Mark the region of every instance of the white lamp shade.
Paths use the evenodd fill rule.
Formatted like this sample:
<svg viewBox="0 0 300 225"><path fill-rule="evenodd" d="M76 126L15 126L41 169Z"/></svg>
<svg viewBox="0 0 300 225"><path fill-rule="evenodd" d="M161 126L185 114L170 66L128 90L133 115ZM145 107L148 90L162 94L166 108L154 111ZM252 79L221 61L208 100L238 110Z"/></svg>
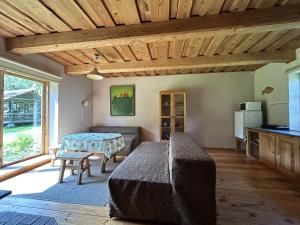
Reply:
<svg viewBox="0 0 300 225"><path fill-rule="evenodd" d="M103 77L99 72L96 67L90 72L90 73L85 76L88 78L94 80L102 80L103 78Z"/></svg>

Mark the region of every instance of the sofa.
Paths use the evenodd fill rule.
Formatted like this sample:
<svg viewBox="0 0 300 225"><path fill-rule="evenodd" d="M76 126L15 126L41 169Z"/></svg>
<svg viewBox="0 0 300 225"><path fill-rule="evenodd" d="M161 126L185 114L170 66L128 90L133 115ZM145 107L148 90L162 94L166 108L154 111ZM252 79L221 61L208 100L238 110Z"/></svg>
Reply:
<svg viewBox="0 0 300 225"><path fill-rule="evenodd" d="M125 156L129 155L141 142L141 129L140 127L126 126L94 126L89 128L89 132L94 133L121 133L123 136L125 144L125 146L124 150L119 153L118 154L118 155Z"/></svg>
<svg viewBox="0 0 300 225"><path fill-rule="evenodd" d="M113 172L108 179L109 197L109 213L110 217L115 217L127 220L136 220L175 224L198 225L216 225L216 202L215 197L216 175L216 169L215 164L211 157L197 144L193 140L188 134L182 133L173 133L170 138L170 143L146 142L142 142Z"/></svg>

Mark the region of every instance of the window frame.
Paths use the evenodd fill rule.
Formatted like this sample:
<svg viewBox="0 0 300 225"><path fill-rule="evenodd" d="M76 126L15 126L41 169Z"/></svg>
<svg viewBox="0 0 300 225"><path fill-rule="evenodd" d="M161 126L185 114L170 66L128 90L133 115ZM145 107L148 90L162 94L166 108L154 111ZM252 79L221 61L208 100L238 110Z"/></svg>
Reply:
<svg viewBox="0 0 300 225"><path fill-rule="evenodd" d="M285 75L288 76L288 86L289 98L288 102L289 118L289 126L291 130L290 114L290 82L289 78L290 80L290 75L295 74L295 73L300 74L300 66L298 65L297 65L293 67L288 69L285 71ZM297 131L299 130L295 130L293 131Z"/></svg>
<svg viewBox="0 0 300 225"><path fill-rule="evenodd" d="M21 162L43 155L47 154L48 138L48 126L49 120L48 122L49 98L49 81L45 80L32 78L31 76L18 73L10 70L8 71L4 70L0 68L0 124L1 122L0 131L0 168L15 164ZM6 72L10 75L18 77L24 79L31 80L36 82L40 82L42 85L42 110L41 115L42 137L42 143L41 150L40 154L35 155L18 160L8 163L4 164L3 161L3 120L4 112L3 114L4 94L4 76Z"/></svg>

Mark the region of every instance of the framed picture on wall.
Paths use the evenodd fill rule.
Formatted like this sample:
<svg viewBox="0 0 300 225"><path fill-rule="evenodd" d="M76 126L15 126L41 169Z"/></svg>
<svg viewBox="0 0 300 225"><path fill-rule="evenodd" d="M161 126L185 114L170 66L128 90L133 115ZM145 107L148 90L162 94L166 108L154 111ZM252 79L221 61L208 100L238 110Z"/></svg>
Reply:
<svg viewBox="0 0 300 225"><path fill-rule="evenodd" d="M110 89L110 112L111 116L135 116L135 86L133 85L120 85L116 86L111 86Z"/></svg>

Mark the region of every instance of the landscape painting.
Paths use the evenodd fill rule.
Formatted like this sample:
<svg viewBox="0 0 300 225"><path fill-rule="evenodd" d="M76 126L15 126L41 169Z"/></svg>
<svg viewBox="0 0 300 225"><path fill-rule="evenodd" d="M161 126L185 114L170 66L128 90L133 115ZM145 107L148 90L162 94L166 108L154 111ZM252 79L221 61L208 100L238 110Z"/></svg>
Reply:
<svg viewBox="0 0 300 225"><path fill-rule="evenodd" d="M135 114L135 86L133 85L123 85L121 86L111 86L110 89L110 108L111 116L134 116Z"/></svg>

